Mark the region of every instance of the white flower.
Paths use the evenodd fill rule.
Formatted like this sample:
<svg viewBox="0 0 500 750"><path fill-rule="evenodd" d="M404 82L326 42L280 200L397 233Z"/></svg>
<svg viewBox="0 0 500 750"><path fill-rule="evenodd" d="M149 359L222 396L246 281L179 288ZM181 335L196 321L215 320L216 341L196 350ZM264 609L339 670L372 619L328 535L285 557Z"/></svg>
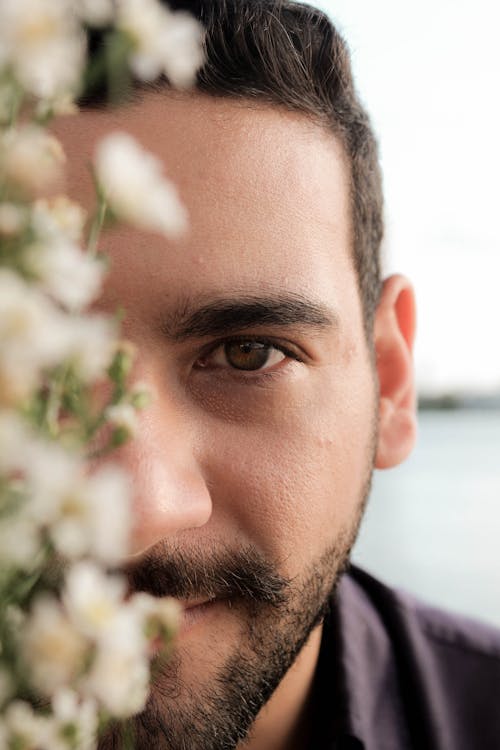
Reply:
<svg viewBox="0 0 500 750"><path fill-rule="evenodd" d="M112 209L118 217L140 228L158 232L168 237L180 234L187 226L187 214L178 197L176 188L162 175L162 162L153 155L143 150L131 136L123 132L115 132L104 138L98 146L96 154L96 168L97 176Z"/></svg>
<svg viewBox="0 0 500 750"><path fill-rule="evenodd" d="M110 644L104 648L100 648L87 678L84 683L85 690L92 695L115 717L124 718L140 712L144 707L148 698L150 673L148 658L143 654L135 653L129 649L121 649Z"/></svg>
<svg viewBox="0 0 500 750"><path fill-rule="evenodd" d="M98 723L97 705L93 699L81 699L73 690L62 688L52 698L53 721L57 734L61 735L61 731L70 726L74 728L75 740L71 746L71 750L93 750L96 745L96 738ZM56 750L55 746L50 750Z"/></svg>
<svg viewBox="0 0 500 750"><path fill-rule="evenodd" d="M144 706L148 694L149 680L149 667L142 615L137 608L125 601L126 583L124 577L107 575L89 561L83 561L73 566L67 574L63 600L68 613L76 628L94 641L97 648L89 671L80 684L86 694L95 697L113 716L124 717L140 711Z"/></svg>
<svg viewBox="0 0 500 750"><path fill-rule="evenodd" d="M162 55L162 68L172 85L181 88L188 88L194 84L196 79L196 73L204 61L204 54L202 45L203 35L203 28L199 22L187 13L181 11L173 13L168 13L168 23L165 24L164 31Z"/></svg>
<svg viewBox="0 0 500 750"><path fill-rule="evenodd" d="M60 303L69 310L80 311L93 302L100 292L105 269L104 264L96 258L84 253L80 248L60 235L44 241L35 242L25 251L24 260L27 267L37 278L37 286L47 293L56 301Z"/></svg>
<svg viewBox="0 0 500 750"><path fill-rule="evenodd" d="M50 445L31 452L30 463L27 472L31 485L31 500L25 512L34 518L39 525L47 527L51 538L58 552L71 560L90 555L107 564L117 564L127 555L131 522L131 490L128 478L119 468L107 465L87 477L84 473L82 466L63 451Z"/></svg>
<svg viewBox="0 0 500 750"><path fill-rule="evenodd" d="M85 39L72 7L72 3L67 0L3 0L0 4L0 67L7 66L11 68L18 82L29 92L40 98L51 99L68 92L74 92L78 86L85 59Z"/></svg>
<svg viewBox="0 0 500 750"><path fill-rule="evenodd" d="M33 124L29 124L16 128L11 128L0 134L0 177L15 184L19 188L32 194L51 188L61 179L65 160L65 156L60 142L43 128Z"/></svg>
<svg viewBox="0 0 500 750"><path fill-rule="evenodd" d="M116 343L118 331L116 322L106 315L94 314L71 319L70 334L68 345L68 355L71 359L80 377L87 382L104 377L116 350Z"/></svg>
<svg viewBox="0 0 500 750"><path fill-rule="evenodd" d="M171 597L163 597L159 598L148 594L144 592L140 592L133 595L130 600L132 605L138 609L144 617L152 617L157 618L167 628L174 630L178 627L180 617L182 613L182 607L178 601Z"/></svg>
<svg viewBox="0 0 500 750"><path fill-rule="evenodd" d="M17 738L17 746L30 749L37 747L40 734L41 722L40 717L35 714L31 706L23 701L15 701L7 707L4 716L4 733L10 739ZM9 741L8 748L12 747Z"/></svg>
<svg viewBox="0 0 500 750"><path fill-rule="evenodd" d="M0 520L0 562L3 567L11 565L28 570L32 569L37 555L41 548L41 541L39 531L35 524L22 513L18 515L7 515Z"/></svg>
<svg viewBox="0 0 500 750"><path fill-rule="evenodd" d="M127 434L131 436L135 434L137 427L137 416L136 411L132 405L125 403L121 403L107 408L106 413L107 420L114 426L125 430Z"/></svg>
<svg viewBox="0 0 500 750"><path fill-rule="evenodd" d="M65 195L58 195L48 199L37 199L33 205L33 214L32 219L35 231L45 236L63 235L68 239L74 242L81 242L84 227L87 217L87 213L81 205L71 200Z"/></svg>
<svg viewBox="0 0 500 750"><path fill-rule="evenodd" d="M114 7L113 0L75 0L75 9L81 19L85 22L92 26L103 26L112 22L114 17Z"/></svg>
<svg viewBox="0 0 500 750"><path fill-rule="evenodd" d="M144 592L140 592L133 595L130 600L130 606L136 609L139 617L142 618L146 634L155 641L161 639L165 646L169 644L178 631L181 619L182 611L182 607L178 601L170 597L157 598ZM155 646L159 645L156 641Z"/></svg>
<svg viewBox="0 0 500 750"><path fill-rule="evenodd" d="M117 621L120 609L123 605L127 587L125 578L118 575L106 575L95 563L88 561L81 561L72 565L66 575L63 597L64 605L73 624L80 632L93 639L98 640L103 638L111 632L113 640L115 637L114 626Z"/></svg>
<svg viewBox="0 0 500 750"><path fill-rule="evenodd" d="M174 86L187 87L194 83L196 72L203 62L202 42L203 34L201 25L189 14L182 12L172 12L156 0L118 0L117 26L131 38L134 48L130 60L131 68L137 77L146 81L153 80L164 72Z"/></svg>
<svg viewBox="0 0 500 750"><path fill-rule="evenodd" d="M48 595L40 596L36 601L22 633L22 656L29 670L30 678L34 686L45 695L51 695L59 688L70 685L82 671L89 654L89 643L68 618L59 602Z"/></svg>
<svg viewBox="0 0 500 750"><path fill-rule="evenodd" d="M73 486L83 477L86 465L82 458L58 444L37 435L29 425L14 411L2 410L0 414L0 472L8 476L15 475L15 484L30 500L21 506L22 514L39 525L45 525L53 522L57 516L60 501L57 497L58 492Z"/></svg>
<svg viewBox="0 0 500 750"><path fill-rule="evenodd" d="M131 521L131 492L128 478L119 468L107 465L90 476L85 473L86 466L82 459L58 445L35 438L16 415L5 413L0 416L0 470L7 474L14 472L22 475L27 499L15 516L6 518L4 524L0 524L1 557L21 565L30 565L39 547L39 529L46 529L59 553L71 559L90 554L109 564L115 564L123 559L127 552Z"/></svg>
<svg viewBox="0 0 500 750"><path fill-rule="evenodd" d="M26 284L18 275L6 269L0 269L0 404L14 404L28 395L36 385L43 369L55 365L61 361L76 343L71 339L67 318L39 291L31 285Z"/></svg>
<svg viewBox="0 0 500 750"><path fill-rule="evenodd" d="M35 438L25 422L18 414L13 411L4 410L0 410L0 474L8 475L23 469L26 465L26 449Z"/></svg>
<svg viewBox="0 0 500 750"><path fill-rule="evenodd" d="M95 745L82 745L72 744L71 739L64 735L64 726L55 717L35 712L29 704L21 701L16 701L8 707L5 716L5 720L0 722L0 750L10 750L15 747L24 750L93 750Z"/></svg>
<svg viewBox="0 0 500 750"><path fill-rule="evenodd" d="M109 564L115 564L123 560L129 550L129 540L132 521L132 493L130 479L120 468L111 465L107 465L88 477L86 483L86 490L93 510L90 540L90 552L98 559Z"/></svg>
<svg viewBox="0 0 500 750"><path fill-rule="evenodd" d="M43 121L47 118L59 116L65 116L77 114L79 110L74 98L74 94L64 93L55 97L39 100L35 107L35 115Z"/></svg>
<svg viewBox="0 0 500 750"><path fill-rule="evenodd" d="M42 527L52 526L68 515L77 514L70 501L71 493L84 476L84 464L82 459L73 453L62 448L59 444L40 439L26 443L22 457L19 461L19 468L23 473L27 489L29 493L29 500L25 508L25 514Z"/></svg>
<svg viewBox="0 0 500 750"><path fill-rule="evenodd" d="M26 222L26 211L15 203L5 202L0 204L0 235L9 236L18 234L23 228Z"/></svg>
<svg viewBox="0 0 500 750"><path fill-rule="evenodd" d="M105 269L104 264L98 259L83 252L76 243L80 241L87 213L76 203L63 196L58 196L51 200L39 200L35 202L32 213L31 223L35 238L24 254L24 265L37 277L38 285L55 299L70 310L79 310L89 305L99 293Z"/></svg>

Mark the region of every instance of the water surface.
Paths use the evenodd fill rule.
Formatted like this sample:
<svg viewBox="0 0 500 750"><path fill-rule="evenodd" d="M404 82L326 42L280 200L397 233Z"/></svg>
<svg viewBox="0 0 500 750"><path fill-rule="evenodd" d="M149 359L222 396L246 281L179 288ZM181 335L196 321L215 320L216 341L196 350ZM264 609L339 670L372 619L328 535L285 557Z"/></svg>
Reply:
<svg viewBox="0 0 500 750"><path fill-rule="evenodd" d="M420 433L416 450L407 462L393 470L376 472L370 501L361 532L352 559L388 583L410 590L429 602L500 625L500 411L480 411L420 412Z"/></svg>

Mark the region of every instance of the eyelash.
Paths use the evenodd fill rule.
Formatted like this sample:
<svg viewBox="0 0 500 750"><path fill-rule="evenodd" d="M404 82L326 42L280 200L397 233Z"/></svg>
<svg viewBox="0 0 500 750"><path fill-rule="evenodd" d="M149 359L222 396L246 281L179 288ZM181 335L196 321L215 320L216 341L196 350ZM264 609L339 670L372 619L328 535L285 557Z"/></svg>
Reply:
<svg viewBox="0 0 500 750"><path fill-rule="evenodd" d="M198 359L197 362L208 358L214 354L220 349L232 344L257 343L280 352L288 359L298 362L304 361L298 354L286 345L271 338L259 336L238 336L221 340L211 344ZM242 368L232 367L228 362L226 366L197 365L197 369L227 370L234 377L246 379L255 379L276 376L278 367L286 361L285 360L270 366L267 370L265 365L262 369L248 370Z"/></svg>

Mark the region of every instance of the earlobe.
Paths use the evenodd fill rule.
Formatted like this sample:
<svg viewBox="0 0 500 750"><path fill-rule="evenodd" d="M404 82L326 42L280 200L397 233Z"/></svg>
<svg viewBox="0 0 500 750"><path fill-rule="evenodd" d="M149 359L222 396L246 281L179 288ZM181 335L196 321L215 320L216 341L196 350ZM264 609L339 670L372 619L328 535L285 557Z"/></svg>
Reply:
<svg viewBox="0 0 500 750"><path fill-rule="evenodd" d="M375 320L375 334L376 364L379 382L379 422L377 451L375 464L377 468L390 468L402 462L409 454L414 446L416 435L416 403L412 354L415 326L415 303L413 290L408 280L396 274L385 280Z"/></svg>

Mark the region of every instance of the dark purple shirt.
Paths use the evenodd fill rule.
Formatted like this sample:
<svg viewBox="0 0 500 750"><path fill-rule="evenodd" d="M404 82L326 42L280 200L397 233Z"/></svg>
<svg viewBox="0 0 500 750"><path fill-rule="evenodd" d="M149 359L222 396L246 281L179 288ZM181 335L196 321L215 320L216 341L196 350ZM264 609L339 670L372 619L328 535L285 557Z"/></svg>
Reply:
<svg viewBox="0 0 500 750"><path fill-rule="evenodd" d="M316 733L311 750L500 750L500 632L491 627L423 605L410 595L390 589L353 566L340 582L332 612L326 617L315 687Z"/></svg>

